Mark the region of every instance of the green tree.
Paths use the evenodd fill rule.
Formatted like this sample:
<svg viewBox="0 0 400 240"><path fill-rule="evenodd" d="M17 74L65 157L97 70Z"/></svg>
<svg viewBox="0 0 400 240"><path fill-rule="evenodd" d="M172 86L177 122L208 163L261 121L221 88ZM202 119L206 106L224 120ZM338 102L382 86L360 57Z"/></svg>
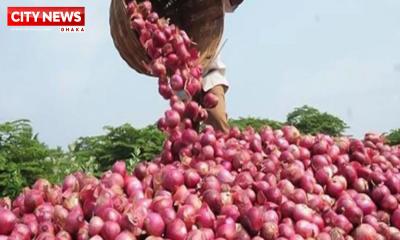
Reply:
<svg viewBox="0 0 400 240"><path fill-rule="evenodd" d="M287 115L287 123L296 127L304 134L313 134L322 133L330 135L335 136L343 135L346 128L348 128L347 124L339 118L325 112L321 112L315 108L307 106L302 106L304 107L297 108L292 112Z"/></svg>
<svg viewBox="0 0 400 240"><path fill-rule="evenodd" d="M399 129L395 129L390 131L390 133L386 136L387 142L388 140L388 144L393 145L400 145L400 127Z"/></svg>
<svg viewBox="0 0 400 240"><path fill-rule="evenodd" d="M58 157L62 156L62 152L61 149L50 149L43 143L38 140L38 135L33 133L33 131L29 121L24 119L0 124L0 193L3 195L9 195L14 196L19 192L22 187L30 185L38 178L47 176L48 169L52 169L51 162L46 160L49 156Z"/></svg>
<svg viewBox="0 0 400 240"><path fill-rule="evenodd" d="M274 129L278 129L282 127L283 123L277 121L266 119L247 117L248 118L230 119L229 122L230 126L235 126L242 130L249 126L253 127L256 131L260 130L262 127L269 126Z"/></svg>
<svg viewBox="0 0 400 240"><path fill-rule="evenodd" d="M164 140L164 134L161 132L153 125L140 129L136 129L129 124L125 124L118 127L105 126L106 134L92 137L81 137L74 143L70 145L69 149L72 156L81 159L86 159L90 157L94 157L99 165L98 171L103 171L110 168L116 160L127 159L131 161L134 157L135 161L144 160L149 160L153 159L155 155L160 154Z"/></svg>

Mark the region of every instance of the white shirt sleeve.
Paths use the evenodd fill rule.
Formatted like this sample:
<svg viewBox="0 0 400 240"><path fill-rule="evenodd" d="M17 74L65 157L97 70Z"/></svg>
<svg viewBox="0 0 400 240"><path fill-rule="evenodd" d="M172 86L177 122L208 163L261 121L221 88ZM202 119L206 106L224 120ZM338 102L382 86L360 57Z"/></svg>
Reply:
<svg viewBox="0 0 400 240"><path fill-rule="evenodd" d="M226 78L226 66L222 61L219 55L218 55L212 63L211 62L209 67L207 71L211 71L209 72L205 72L205 74L203 77L202 81L202 85L203 91L207 92L208 91L214 87L218 85L221 85L225 87L225 91L227 91L229 87L229 83Z"/></svg>

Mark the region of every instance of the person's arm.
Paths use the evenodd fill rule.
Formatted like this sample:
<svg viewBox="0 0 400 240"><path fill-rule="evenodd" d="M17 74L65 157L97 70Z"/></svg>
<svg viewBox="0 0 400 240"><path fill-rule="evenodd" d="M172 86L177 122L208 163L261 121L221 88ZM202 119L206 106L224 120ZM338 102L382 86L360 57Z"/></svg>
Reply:
<svg viewBox="0 0 400 240"><path fill-rule="evenodd" d="M242 0L223 0L224 2L225 12L229 12L230 13L234 12L239 5L244 1Z"/></svg>

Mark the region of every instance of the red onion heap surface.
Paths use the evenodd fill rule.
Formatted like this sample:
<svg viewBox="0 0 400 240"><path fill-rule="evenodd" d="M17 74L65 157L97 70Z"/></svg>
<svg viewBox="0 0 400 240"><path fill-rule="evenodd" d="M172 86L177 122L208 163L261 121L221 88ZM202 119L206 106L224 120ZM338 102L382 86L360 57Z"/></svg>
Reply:
<svg viewBox="0 0 400 240"><path fill-rule="evenodd" d="M31 188L27 188L13 201L7 198L0 199L0 239L14 239L65 240L74 239L111 240L160 239L183 240L295 239L349 239L362 240L383 239L400 240L400 171L400 147L385 145L383 137L375 134L366 134L363 140L342 137L336 138L321 134L315 136L301 135L296 128L288 125L277 131L265 126L259 133L250 128L242 132L233 127L228 134L221 133L208 126L200 132L195 131L193 126L207 117L206 110L190 99L200 91L201 68L198 62L198 53L185 33L162 19L153 11L150 2L146 1L138 5L132 1L128 5L132 28L139 33L140 39L152 61L148 68L158 77L160 94L171 102L171 107L157 125L167 134L162 153L151 162L140 162L132 172L127 172L124 161L117 161L111 170L104 173L100 179L78 172L67 176L61 186L50 184L47 180L39 179ZM185 90L190 98L184 102L176 98L176 91ZM214 96L206 96L204 107L212 107L215 103Z"/></svg>

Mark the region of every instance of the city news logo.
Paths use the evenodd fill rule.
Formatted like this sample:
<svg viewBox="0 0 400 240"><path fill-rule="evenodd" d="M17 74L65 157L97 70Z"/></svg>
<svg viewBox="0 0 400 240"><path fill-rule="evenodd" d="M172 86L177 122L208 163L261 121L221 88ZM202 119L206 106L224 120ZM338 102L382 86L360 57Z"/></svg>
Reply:
<svg viewBox="0 0 400 240"><path fill-rule="evenodd" d="M60 32L84 32L85 20L85 7L7 7L7 25L11 27L24 27L28 26L32 27L43 26L41 27L48 26L46 27L56 26L60 27Z"/></svg>

